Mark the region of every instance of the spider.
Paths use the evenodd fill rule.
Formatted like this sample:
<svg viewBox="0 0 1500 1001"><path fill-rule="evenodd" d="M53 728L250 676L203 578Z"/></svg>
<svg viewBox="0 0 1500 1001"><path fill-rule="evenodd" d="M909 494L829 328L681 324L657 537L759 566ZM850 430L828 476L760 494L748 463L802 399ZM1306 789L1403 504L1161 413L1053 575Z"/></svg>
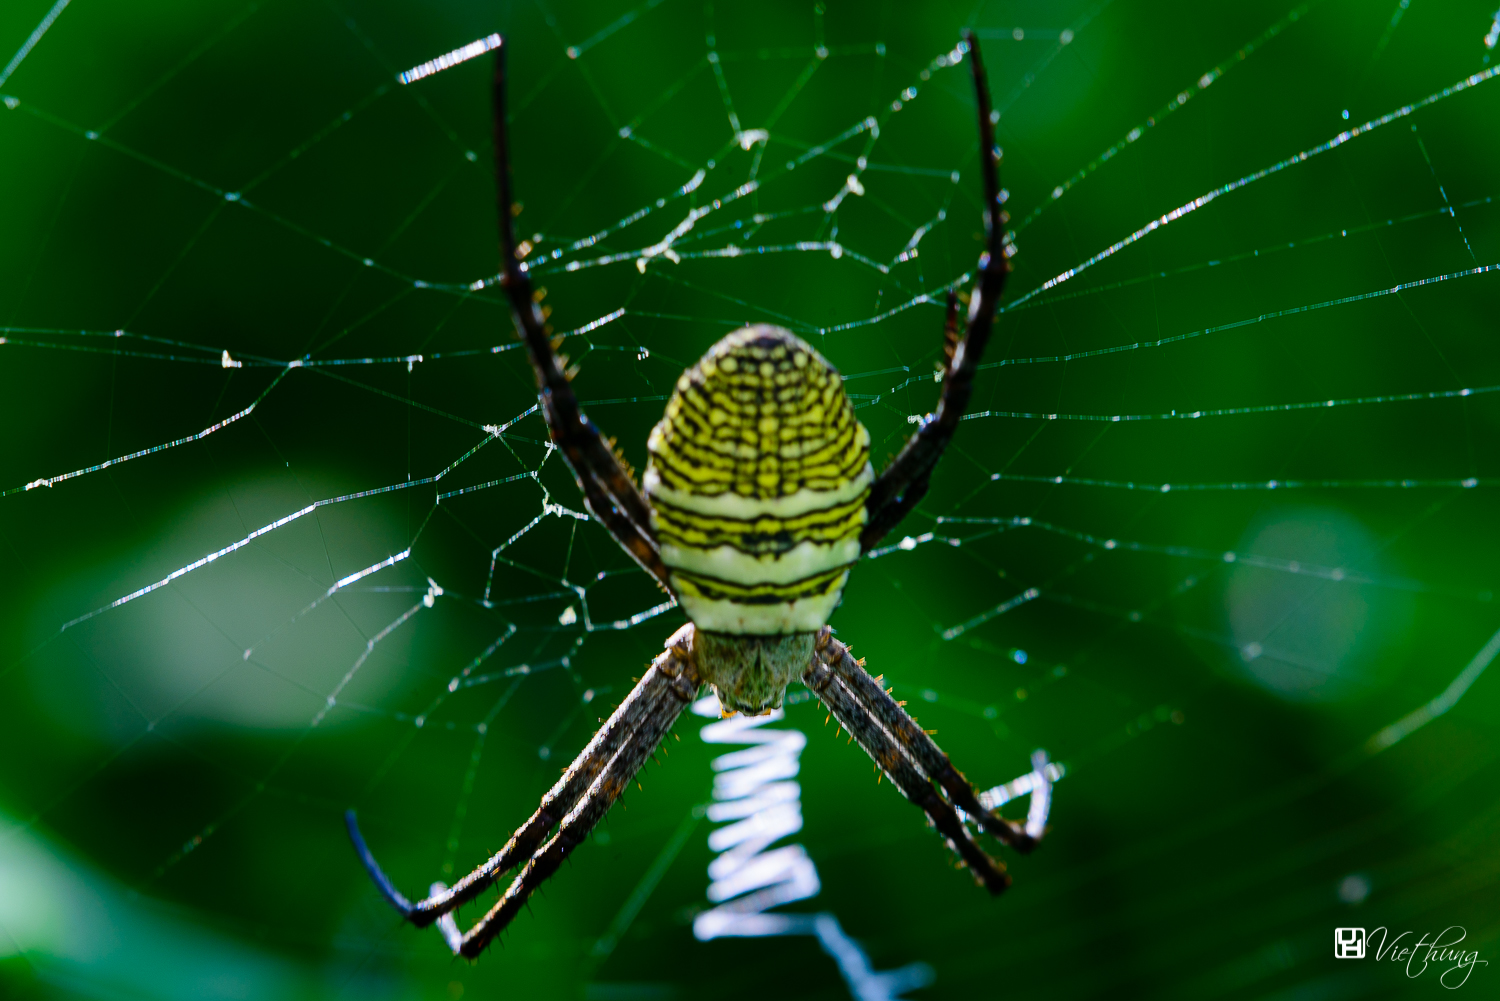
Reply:
<svg viewBox="0 0 1500 1001"><path fill-rule="evenodd" d="M967 31L959 51L968 54L977 99L987 239L965 322L959 320L957 294L947 293L941 400L888 467L876 477L869 458L870 435L855 418L836 370L807 344L785 329L758 324L727 335L681 378L648 442L649 461L639 490L610 444L582 412L518 253L512 222L504 44L496 51L492 104L503 284L518 334L527 347L552 441L572 470L590 511L618 542L682 607L690 621L671 636L649 669L501 851L449 888L438 882L415 904L401 894L379 867L348 810L347 831L372 880L403 917L420 928L437 922L454 953L476 958L599 822L704 683L717 694L724 714L762 715L780 707L789 682L802 681L908 799L919 806L979 883L997 895L1011 883L1008 874L971 837L966 818L1014 849L1028 853L1041 836L987 808L950 760L826 625L852 566L917 504L968 403L1010 263L990 102L976 37ZM521 862L525 865L496 904L463 934L452 914Z"/></svg>

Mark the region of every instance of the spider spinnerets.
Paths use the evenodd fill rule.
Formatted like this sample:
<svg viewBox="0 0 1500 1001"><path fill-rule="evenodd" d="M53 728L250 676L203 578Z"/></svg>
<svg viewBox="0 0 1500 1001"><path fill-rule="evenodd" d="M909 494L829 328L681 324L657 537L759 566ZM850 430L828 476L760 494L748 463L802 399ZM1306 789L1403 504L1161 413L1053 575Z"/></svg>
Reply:
<svg viewBox="0 0 1500 1001"><path fill-rule="evenodd" d="M698 632L694 646L705 680L713 685L725 710L759 714L780 707L787 684L802 675L812 651L813 634L825 625L860 554L859 535L867 520L866 503L874 476L869 457L870 434L856 419L837 371L808 344L782 328L758 324L727 335L682 376L648 442L650 457L643 484L671 585Z"/></svg>

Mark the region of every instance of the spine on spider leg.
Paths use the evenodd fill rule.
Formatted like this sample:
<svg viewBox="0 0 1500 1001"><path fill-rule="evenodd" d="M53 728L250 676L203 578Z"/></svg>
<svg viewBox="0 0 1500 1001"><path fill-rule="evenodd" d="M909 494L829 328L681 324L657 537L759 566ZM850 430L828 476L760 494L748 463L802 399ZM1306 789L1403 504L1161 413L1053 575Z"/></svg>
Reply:
<svg viewBox="0 0 1500 1001"><path fill-rule="evenodd" d="M686 681L681 663L691 644L691 636L680 629L668 642L673 646L659 656L638 684L604 724L543 799L539 809L513 835L502 850L450 888L435 892L412 905L397 891L375 861L358 830L351 811L346 820L356 848L377 886L398 911L416 926L425 927L487 890L496 880L529 856L566 814L633 733L639 719L655 716L671 705L692 697L681 692L684 685L696 691L696 674Z"/></svg>
<svg viewBox="0 0 1500 1001"><path fill-rule="evenodd" d="M968 51L975 90L981 150L981 170L985 193L986 248L980 259L977 278L969 303L968 320L961 340L958 336L956 301L950 294L948 320L945 326L945 353L948 359L938 406L874 483L868 500L869 520L860 537L862 552L871 549L926 495L932 471L955 432L972 394L974 376L989 340L997 307L1010 268L1005 223L1009 220L1001 207L1002 194L998 177L999 150L995 143L990 99L977 37L966 31L964 44Z"/></svg>
<svg viewBox="0 0 1500 1001"><path fill-rule="evenodd" d="M496 49L492 91L493 140L495 155L496 207L502 258L501 286L507 294L518 335L526 344L538 376L539 388L553 391L550 405L568 410L567 416L577 416L577 403L550 343L545 321L533 296L530 281L521 263L515 238L513 218L514 210L508 130L506 121L507 107L506 44Z"/></svg>
<svg viewBox="0 0 1500 1001"><path fill-rule="evenodd" d="M617 749L584 794L564 818L556 834L530 859L495 906L462 938L459 952L467 958L476 958L496 935L510 923L535 889L552 876L577 846L581 844L626 788L695 694L699 677L688 650L688 643L672 647L654 664L648 678L655 674L663 683L665 698L656 703L655 710L635 717L628 739ZM674 641L683 636L692 627L686 627L673 637Z"/></svg>
<svg viewBox="0 0 1500 1001"><path fill-rule="evenodd" d="M596 778L583 798L564 819L559 830L526 864L501 899L460 941L459 953L469 959L477 958L493 938L511 922L534 890L557 870L575 848L585 840L588 834L628 785L628 778L615 772L614 766L621 752L617 752L607 769Z"/></svg>
<svg viewBox="0 0 1500 1001"><path fill-rule="evenodd" d="M566 373L558 361L545 320L532 293L531 284L520 258L514 232L511 163L506 114L505 44L496 49L492 102L497 210L502 256L502 284L510 304L514 323L536 371L544 409L554 443L558 445L582 485L585 479L598 477L600 484L634 527L634 534L654 554L648 507L596 427L583 414ZM594 512L606 523L607 506L599 505ZM656 573L656 567L646 565L647 570ZM665 581L665 570L656 576Z"/></svg>
<svg viewBox="0 0 1500 1001"><path fill-rule="evenodd" d="M803 681L842 724L905 797L924 811L950 847L970 870L975 879L993 895L1003 892L1011 881L1002 864L991 858L975 843L951 804L938 795L930 780L909 760L891 737L863 707L832 669L816 657Z"/></svg>
<svg viewBox="0 0 1500 1001"><path fill-rule="evenodd" d="M512 836L502 850L450 890L451 902L445 900L445 911L465 903L484 891L500 877L528 857L572 808L630 736L636 719L659 711L664 703L674 698L667 681L653 666L544 797L538 809ZM422 924L435 919L438 913L434 910Z"/></svg>
<svg viewBox="0 0 1500 1001"><path fill-rule="evenodd" d="M643 532L594 477L580 474L574 459L567 459L585 498L585 504L592 515L605 526L631 557L654 578L663 591L675 598L668 584L666 568L651 536Z"/></svg>
<svg viewBox="0 0 1500 1001"><path fill-rule="evenodd" d="M971 294L964 335L955 345L944 380L944 390L935 419L919 433L927 432L929 427L946 442L966 408L972 391L972 381L987 345L1000 299L1010 268L1006 229L1008 215L1004 212L998 172L1001 152L995 141L993 113L978 40L973 32L965 32L976 98L986 210L984 217L986 248L979 262L979 275Z"/></svg>
<svg viewBox="0 0 1500 1001"><path fill-rule="evenodd" d="M952 289L947 292L944 331L944 354L946 367L951 367L954 358L963 335L958 313L959 299L957 292Z"/></svg>
<svg viewBox="0 0 1500 1001"><path fill-rule="evenodd" d="M956 805L975 820L990 834L1016 850L1027 853L1036 847L1036 839L1027 834L1022 825L1004 818L982 806L974 789L930 736L851 655L847 646L835 638L826 629L818 635L814 655L846 684L854 697L892 736L900 747L921 771L938 783Z"/></svg>

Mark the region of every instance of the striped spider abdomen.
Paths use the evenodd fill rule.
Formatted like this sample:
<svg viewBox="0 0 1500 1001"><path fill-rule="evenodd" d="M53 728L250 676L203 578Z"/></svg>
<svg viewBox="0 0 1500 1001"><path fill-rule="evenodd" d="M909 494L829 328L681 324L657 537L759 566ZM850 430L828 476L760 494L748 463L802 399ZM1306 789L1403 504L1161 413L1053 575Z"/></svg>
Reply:
<svg viewBox="0 0 1500 1001"><path fill-rule="evenodd" d="M651 433L644 484L663 561L686 614L700 630L746 636L778 636L814 632L825 625L842 592L850 566L857 560L873 471L869 459L869 433L856 419L837 371L808 344L782 328L758 324L727 335L679 379L664 416Z"/></svg>

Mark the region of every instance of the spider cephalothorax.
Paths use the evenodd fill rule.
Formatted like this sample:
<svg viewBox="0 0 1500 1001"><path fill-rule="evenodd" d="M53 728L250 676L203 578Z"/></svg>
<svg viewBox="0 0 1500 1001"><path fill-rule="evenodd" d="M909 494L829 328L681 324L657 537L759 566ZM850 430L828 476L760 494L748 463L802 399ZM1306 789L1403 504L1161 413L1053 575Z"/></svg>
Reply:
<svg viewBox="0 0 1500 1001"><path fill-rule="evenodd" d="M738 711L750 716L763 715L781 707L788 684L801 678L810 662L814 648L815 634L811 632L764 636L715 633L701 628L694 630L692 650L701 680L713 687L726 717Z"/></svg>
<svg viewBox="0 0 1500 1001"><path fill-rule="evenodd" d="M801 676L812 653L812 634L826 623L841 594L850 567L858 558L873 472L869 460L869 433L855 418L837 371L806 343L782 328L758 324L727 335L678 380L663 418L651 433L644 486L669 583L700 635L695 647L700 675L713 686L726 710L758 714L780 707L787 684Z"/></svg>
<svg viewBox="0 0 1500 1001"><path fill-rule="evenodd" d="M712 685L725 712L764 713L781 706L788 683L800 679L899 790L922 810L977 880L995 894L1009 886L1010 876L975 842L969 822L1018 850L1029 852L1043 832L1045 809L1022 825L986 808L948 758L827 626L852 566L923 498L932 472L966 409L1009 266L989 98L975 38L970 32L955 52L970 59L978 109L986 236L966 323L959 318L957 294L948 292L941 399L893 461L876 477L869 461L870 436L856 420L837 371L807 344L781 328L757 325L727 335L679 379L662 420L652 432L642 494L607 441L583 413L531 288L513 233L503 51L498 49L494 89L496 173L505 288L516 326L537 376L541 406L553 441L573 471L590 511L639 565L676 599L689 619L505 847L451 888L435 883L428 897L411 903L377 866L349 810L348 831L375 884L404 917L421 927L437 921L453 952L474 958L600 821L704 683ZM500 899L467 933L460 933L452 913L523 861L525 865ZM772 906L761 894L735 901L748 908Z"/></svg>

